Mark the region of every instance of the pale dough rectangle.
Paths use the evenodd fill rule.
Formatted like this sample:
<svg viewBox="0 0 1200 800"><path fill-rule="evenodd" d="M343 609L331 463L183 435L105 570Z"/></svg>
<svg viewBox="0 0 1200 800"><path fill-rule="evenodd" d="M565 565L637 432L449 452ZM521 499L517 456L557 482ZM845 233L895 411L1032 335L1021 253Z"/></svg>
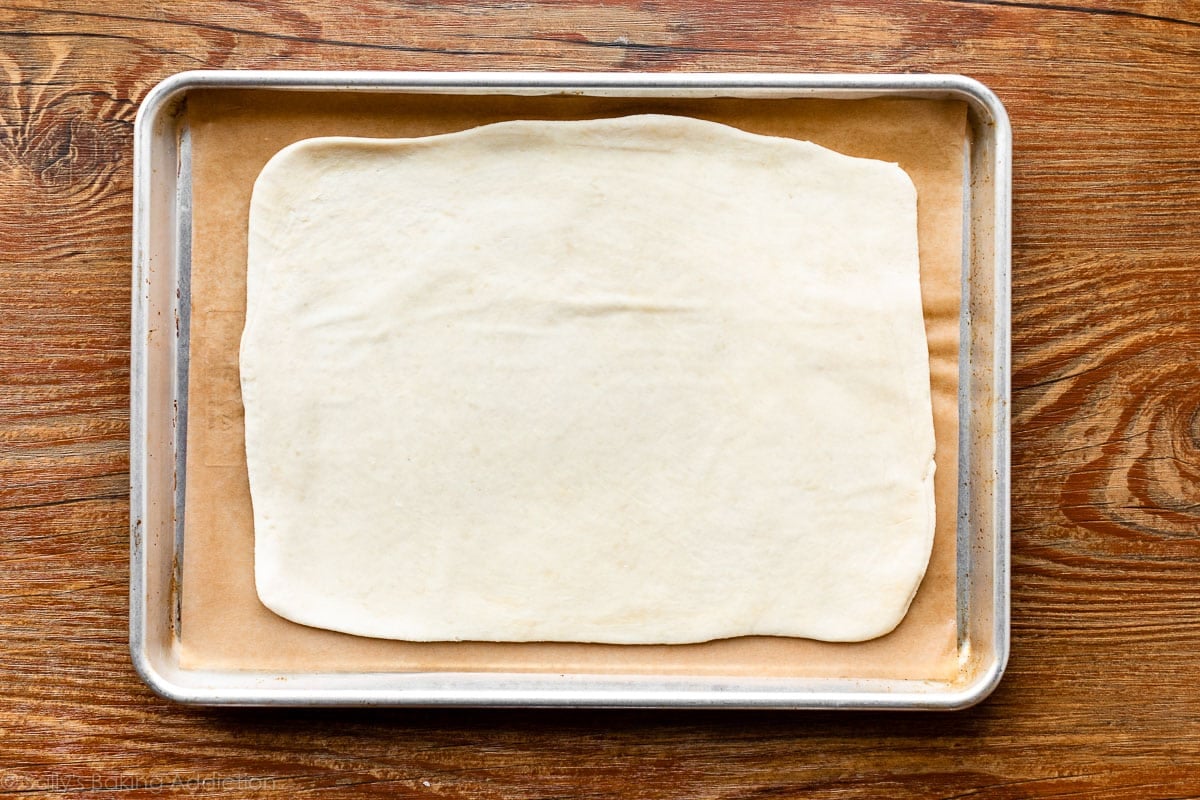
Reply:
<svg viewBox="0 0 1200 800"><path fill-rule="evenodd" d="M252 533L245 467L205 465L208 450L229 435L223 430L189 429L187 525L182 587L182 660L185 665L277 670L434 669L834 676L947 677L957 671L954 571L957 363L962 161L965 108L961 103L925 101L864 101L612 100L581 98L463 98L323 96L317 101L285 94L223 92L189 97L194 160L193 341L190 403L200 416L213 391L205 367L216 359L236 365L237 338L205 337L197 328L208 311L240 313L244 301L245 223L252 181L270 156L291 141L319 135L414 136L443 132L516 117L583 118L652 111L697 115L763 133L812 140L854 155L900 162L918 187L922 286L931 359L937 458L938 520L932 562L907 618L893 634L863 644L831 644L798 639L747 637L705 644L662 647L555 644L419 644L352 637L288 623L264 608L254 595L251 552Z"/></svg>
<svg viewBox="0 0 1200 800"><path fill-rule="evenodd" d="M256 586L265 605L294 622L355 634L418 641L550 641L663 645L761 634L859 642L890 632L902 619L925 571L934 532L934 445L927 350L920 297L915 186L899 166L682 116L638 115L588 121L514 121L418 140L311 138L284 149L262 170L251 203L246 326L241 348L241 376L255 532Z"/></svg>

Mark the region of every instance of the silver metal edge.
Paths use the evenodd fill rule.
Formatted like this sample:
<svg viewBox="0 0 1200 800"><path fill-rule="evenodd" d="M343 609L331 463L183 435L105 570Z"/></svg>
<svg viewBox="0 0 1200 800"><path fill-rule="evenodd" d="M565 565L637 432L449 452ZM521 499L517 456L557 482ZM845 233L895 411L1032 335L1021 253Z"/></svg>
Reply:
<svg viewBox="0 0 1200 800"><path fill-rule="evenodd" d="M542 94L575 93L604 89L638 91L683 90L714 97L722 90L760 89L800 96L844 91L847 96L880 91L951 92L991 111L1000 101L981 83L965 76L941 74L771 73L625 73L603 72L430 72L408 71L197 70L181 72L166 79L147 95L146 103L159 91L175 92L203 88L306 90L331 90L361 92L408 92L482 89Z"/></svg>
<svg viewBox="0 0 1200 800"><path fill-rule="evenodd" d="M992 465L995 471L992 515L993 523L993 644L995 656L989 665L944 708L948 710L960 710L980 703L994 692L1003 677L1010 656L1011 614L1010 432L1011 426L1011 180L1012 130L1007 111L998 96L982 83L964 76L947 76L947 88L962 99L994 127L993 219L994 277L993 300L993 363L991 373L996 401L993 411Z"/></svg>
<svg viewBox="0 0 1200 800"><path fill-rule="evenodd" d="M140 678L161 697L183 703L220 705L567 706L630 708L657 707L819 709L823 708L956 710L972 706L987 697L1002 678L1009 650L1008 442L1009 420L1009 302L1011 131L1002 103L984 84L958 75L903 75L688 73L684 74L495 72L481 73L246 71L217 70L181 72L162 81L144 99L135 125L134 228L134 312L131 387L144 389L146 378L143 350L147 294L142 289L147 268L145 246L150 178L148 174L152 124L172 99L194 88L335 89L370 92L499 89L536 94L593 90L683 90L714 97L724 90L761 89L798 96L836 92L845 97L868 96L876 92L949 93L986 112L996 125L995 215L996 331L995 377L1002 395L996 408L994 454L997 468L993 596L996 657L974 682L963 689L935 692L834 692L694 690L638 690L435 689L382 691L374 689L270 690L187 686L169 679L146 654L145 551L135 519L145 510L145 392L131 392L131 654Z"/></svg>
<svg viewBox="0 0 1200 800"><path fill-rule="evenodd" d="M970 708L980 701L975 692L954 691L935 695L923 693L857 692L696 690L639 690L626 688L579 690L560 688L538 689L504 689L424 688L417 690L360 689L284 690L249 688L211 688L188 687L154 673L156 681L146 683L158 697L185 705L236 707L296 707L319 708L348 707L429 708L539 708L773 710L802 711L835 710L854 711L954 711Z"/></svg>
<svg viewBox="0 0 1200 800"><path fill-rule="evenodd" d="M994 232L995 240L995 272L994 318L998 338L992 372L996 383L997 404L994 410L995 436L993 442L996 476L994 519L996 539L993 546L995 623L994 628L996 656L993 674L980 682L977 702L991 693L1000 682L1008 663L1011 647L1011 268L1012 246L1011 238L1012 188L1012 128L1006 109L994 93L979 83L978 91L992 114L996 129L995 204Z"/></svg>
<svg viewBox="0 0 1200 800"><path fill-rule="evenodd" d="M148 333L150 253L150 200L153 186L152 165L153 130L172 103L195 85L186 72L166 78L152 89L144 99L135 117L133 159L132 270L132 319L130 381L130 612L129 648L133 667L144 683L160 697L179 702L195 702L188 688L170 681L150 656L148 645L148 621L146 603L148 557L144 522L149 516L148 498L146 494L148 390Z"/></svg>
<svg viewBox="0 0 1200 800"><path fill-rule="evenodd" d="M191 329L192 195L191 155L191 132L185 113L176 126L176 157L178 168L175 182L174 259L176 292L175 307L176 335L175 362L173 371L175 404L174 413L175 482L172 578L177 586L182 585L182 565L184 558L184 513L187 489L186 445L188 429ZM177 631L181 628L182 612L181 599L177 591L171 603L173 629Z"/></svg>

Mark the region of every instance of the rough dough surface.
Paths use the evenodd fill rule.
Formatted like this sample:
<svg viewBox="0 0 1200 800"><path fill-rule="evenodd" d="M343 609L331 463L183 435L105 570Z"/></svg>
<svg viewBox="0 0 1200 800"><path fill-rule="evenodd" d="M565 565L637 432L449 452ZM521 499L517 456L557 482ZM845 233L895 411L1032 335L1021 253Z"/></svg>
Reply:
<svg viewBox="0 0 1200 800"><path fill-rule="evenodd" d="M918 271L915 189L900 167L688 118L650 115L580 122L509 121L464 132L411 140L311 139L292 145L273 157L255 184L250 216L247 319L240 352L247 456L255 522L255 570L258 595L273 611L300 624L395 639L679 643L755 634L857 642L887 633L902 619L926 569L934 531L932 410Z"/></svg>

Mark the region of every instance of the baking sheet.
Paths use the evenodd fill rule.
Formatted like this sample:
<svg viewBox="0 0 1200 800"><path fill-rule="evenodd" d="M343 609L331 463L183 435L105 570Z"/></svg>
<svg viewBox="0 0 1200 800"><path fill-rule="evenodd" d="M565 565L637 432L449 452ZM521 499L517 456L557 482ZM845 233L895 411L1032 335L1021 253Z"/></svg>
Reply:
<svg viewBox="0 0 1200 800"><path fill-rule="evenodd" d="M219 90L191 92L188 101L192 162L191 336L184 545L181 586L180 662L183 667L299 672L328 671L488 671L951 679L958 673L956 586L957 400L963 175L966 108L962 102L906 99L816 100L652 99L413 95L351 95ZM295 140L322 135L415 136L446 132L512 118L574 119L649 112L689 114L761 133L811 140L848 154L899 162L917 183L923 297L930 345L937 456L937 529L930 567L906 619L893 633L867 643L839 644L769 637L746 637L694 645L637 646L549 643L405 643L362 638L304 627L276 616L259 603L253 587L253 530L244 456L237 354L244 312L247 213L254 178L271 155Z"/></svg>

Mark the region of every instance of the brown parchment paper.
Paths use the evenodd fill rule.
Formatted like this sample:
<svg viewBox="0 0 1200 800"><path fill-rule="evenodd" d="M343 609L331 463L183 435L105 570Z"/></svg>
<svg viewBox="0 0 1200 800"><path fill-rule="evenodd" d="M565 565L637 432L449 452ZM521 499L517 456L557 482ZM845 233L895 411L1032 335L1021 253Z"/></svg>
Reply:
<svg viewBox="0 0 1200 800"><path fill-rule="evenodd" d="M189 397L179 659L183 667L281 671L520 671L875 678L953 679L958 672L956 600L957 396L965 106L960 102L900 99L836 100L635 99L621 98L380 95L209 90L191 93L186 108L192 139L193 217ZM328 135L411 137L459 130L506 119L577 119L651 112L684 114L730 124L749 131L810 140L847 154L898 162L917 184L922 289L930 353L936 440L936 532L931 562L907 616L892 634L864 643L843 644L774 637L746 637L692 645L634 646L558 643L416 643L370 639L306 627L276 616L258 601L253 580L253 527L244 449L238 351L244 316L248 208L253 183L264 164L277 150L298 139Z"/></svg>

